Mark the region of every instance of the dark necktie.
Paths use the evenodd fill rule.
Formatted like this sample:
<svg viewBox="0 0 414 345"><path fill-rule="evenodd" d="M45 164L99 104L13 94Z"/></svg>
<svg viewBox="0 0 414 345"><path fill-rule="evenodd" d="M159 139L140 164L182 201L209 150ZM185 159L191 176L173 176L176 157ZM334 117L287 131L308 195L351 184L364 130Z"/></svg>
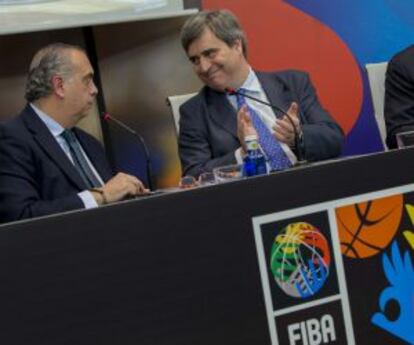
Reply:
<svg viewBox="0 0 414 345"><path fill-rule="evenodd" d="M240 109L243 105L247 105L248 110L252 121L252 123L257 132L259 139L260 146L263 150L265 155L272 170L283 170L292 166L291 162L282 148L279 142L270 131L265 124L260 118L256 111L248 105L244 96L247 90L241 88L236 96L238 109Z"/></svg>
<svg viewBox="0 0 414 345"><path fill-rule="evenodd" d="M89 165L86 160L86 158L82 152L80 145L73 131L69 130L65 130L62 134L62 136L66 141L69 147L71 155L73 159L73 163L75 167L78 171L85 184L87 188L92 188L99 187L102 185L97 178Z"/></svg>

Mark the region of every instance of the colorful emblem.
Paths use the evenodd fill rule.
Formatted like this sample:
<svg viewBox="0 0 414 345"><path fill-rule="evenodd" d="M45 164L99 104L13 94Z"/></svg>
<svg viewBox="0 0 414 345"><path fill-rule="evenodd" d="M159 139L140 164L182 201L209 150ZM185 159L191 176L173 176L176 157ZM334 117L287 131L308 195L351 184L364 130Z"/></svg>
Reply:
<svg viewBox="0 0 414 345"><path fill-rule="evenodd" d="M330 253L327 240L316 227L308 223L302 222L288 224L275 238L271 251L270 266L275 280L279 287L289 296L300 298L306 298L312 296L319 291L324 284L329 274L330 257Z"/></svg>

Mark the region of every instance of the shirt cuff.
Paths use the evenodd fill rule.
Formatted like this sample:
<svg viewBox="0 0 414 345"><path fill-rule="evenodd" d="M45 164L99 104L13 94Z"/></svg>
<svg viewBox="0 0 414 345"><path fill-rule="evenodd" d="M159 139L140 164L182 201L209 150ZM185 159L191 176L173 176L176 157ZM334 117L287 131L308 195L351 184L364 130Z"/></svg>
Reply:
<svg viewBox="0 0 414 345"><path fill-rule="evenodd" d="M91 192L86 190L79 193L78 194L78 195L81 199L83 203L85 208L88 209L95 208L99 206L96 201Z"/></svg>
<svg viewBox="0 0 414 345"><path fill-rule="evenodd" d="M235 157L237 164L243 164L243 158L242 149L240 146L235 152Z"/></svg>

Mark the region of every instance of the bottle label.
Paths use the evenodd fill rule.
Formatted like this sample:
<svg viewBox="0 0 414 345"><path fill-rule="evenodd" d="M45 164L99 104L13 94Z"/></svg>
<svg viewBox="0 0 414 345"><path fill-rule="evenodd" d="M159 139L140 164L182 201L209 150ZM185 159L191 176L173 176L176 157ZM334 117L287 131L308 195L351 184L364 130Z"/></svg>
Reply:
<svg viewBox="0 0 414 345"><path fill-rule="evenodd" d="M267 169L266 160L261 150L256 136L249 136L245 138L247 154L244 160L244 176L253 176L265 174L267 173Z"/></svg>
<svg viewBox="0 0 414 345"><path fill-rule="evenodd" d="M257 141L255 140L251 140L253 141L247 141L246 143L246 147L248 151L251 151L259 149L259 146Z"/></svg>

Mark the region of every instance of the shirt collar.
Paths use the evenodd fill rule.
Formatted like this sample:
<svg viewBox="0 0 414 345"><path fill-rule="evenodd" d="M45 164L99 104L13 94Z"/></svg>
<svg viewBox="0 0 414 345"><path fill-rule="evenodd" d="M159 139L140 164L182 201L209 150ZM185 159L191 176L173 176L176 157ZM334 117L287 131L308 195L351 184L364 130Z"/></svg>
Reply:
<svg viewBox="0 0 414 345"><path fill-rule="evenodd" d="M245 89L246 90L250 93L259 93L262 91L260 83L255 73L251 67L248 75L245 81L242 85L241 88Z"/></svg>
<svg viewBox="0 0 414 345"><path fill-rule="evenodd" d="M38 108L32 103L29 104L37 115L47 127L54 137L56 137L60 136L65 129L57 122L44 112Z"/></svg>

